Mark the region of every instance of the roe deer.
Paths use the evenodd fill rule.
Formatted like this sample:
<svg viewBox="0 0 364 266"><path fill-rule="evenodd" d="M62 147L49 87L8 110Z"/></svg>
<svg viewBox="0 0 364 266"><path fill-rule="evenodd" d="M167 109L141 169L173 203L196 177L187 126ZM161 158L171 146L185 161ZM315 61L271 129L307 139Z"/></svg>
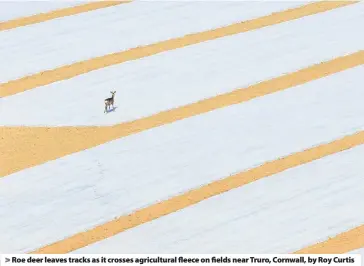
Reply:
<svg viewBox="0 0 364 266"><path fill-rule="evenodd" d="M117 91L111 91L112 97L108 98L104 100L105 106L104 114L105 113L106 113L108 108L109 108L109 110L111 105L113 109L114 107L114 96L116 92Z"/></svg>

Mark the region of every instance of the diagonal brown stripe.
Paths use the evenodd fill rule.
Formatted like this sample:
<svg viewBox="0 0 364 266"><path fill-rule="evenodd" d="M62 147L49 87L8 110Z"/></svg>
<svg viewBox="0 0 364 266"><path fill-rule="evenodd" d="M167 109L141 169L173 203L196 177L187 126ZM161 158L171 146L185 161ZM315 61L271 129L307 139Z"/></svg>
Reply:
<svg viewBox="0 0 364 266"><path fill-rule="evenodd" d="M272 175L279 173L288 169L308 163L326 156L364 144L364 130L352 135L296 153L287 156L264 164L260 166L214 182L196 189L189 191L183 194L144 208L125 216L120 217L114 220L101 225L85 232L82 232L70 237L39 249L31 253L49 254L62 253L68 253L86 246L103 240L134 227L141 225L198 203L209 198Z"/></svg>
<svg viewBox="0 0 364 266"><path fill-rule="evenodd" d="M361 225L350 230L337 235L324 241L304 248L295 252L297 254L340 254L345 253L364 247L364 225Z"/></svg>
<svg viewBox="0 0 364 266"><path fill-rule="evenodd" d="M98 2L92 2L80 5L56 10L45 13L42 13L26 17L23 17L3 22L0 22L0 31L8 30L39 23L51 20L58 18L69 16L78 14L88 12L99 9L118 5L124 3L131 2L129 1L100 1Z"/></svg>
<svg viewBox="0 0 364 266"><path fill-rule="evenodd" d="M144 118L110 127L60 127L52 128L0 127L0 160L2 167L0 167L0 176L4 176L18 171L86 149L123 137L153 128L161 126L194 116L202 114L221 108L248 101L252 99L288 89L295 86L302 84L348 69L364 64L364 51L360 51L353 54L345 56L321 63L313 66L244 88L238 89L232 92L224 94L174 109L169 110Z"/></svg>
<svg viewBox="0 0 364 266"><path fill-rule="evenodd" d="M270 15L220 28L188 35L182 37L164 41L149 45L135 48L129 50L94 58L69 65L42 72L15 80L10 81L6 83L0 84L0 97L5 97L29 90L37 87L47 85L59 81L67 79L99 69L129 61L134 60L172 50L196 44L203 42L262 28L320 13L353 4L358 2L340 1L325 1L312 3L304 6L280 12L274 13Z"/></svg>

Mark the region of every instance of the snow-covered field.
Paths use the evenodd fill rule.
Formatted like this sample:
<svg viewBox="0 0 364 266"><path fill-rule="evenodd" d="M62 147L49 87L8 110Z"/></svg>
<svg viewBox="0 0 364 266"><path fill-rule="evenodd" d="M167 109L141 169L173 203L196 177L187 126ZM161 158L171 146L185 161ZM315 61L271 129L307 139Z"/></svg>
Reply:
<svg viewBox="0 0 364 266"><path fill-rule="evenodd" d="M336 10L317 16L308 17L259 30L236 35L164 53L91 72L68 80L58 82L3 99L2 108L13 114L9 117L6 112L0 113L0 120L3 125L49 126L110 125L132 120L227 92L307 67L314 64L358 51L364 46L364 38L357 33L356 26L363 22L364 2L359 7L355 5ZM118 112L106 117L101 111L103 107L101 100L109 95L111 90L116 90ZM39 95L57 99L57 105L52 101L45 101L39 104ZM26 104L26 108L18 108L19 103ZM66 108L72 116L63 112ZM70 97L77 99L70 101Z"/></svg>
<svg viewBox="0 0 364 266"><path fill-rule="evenodd" d="M364 64L282 91L185 119L125 137L39 165L0 178L0 253L28 252L63 239L137 210L229 176L330 141L364 130L363 82ZM364 40L360 25L364 25L364 1L303 18L182 48L108 67L0 99L0 138L4 141L7 126L19 126L19 133L10 138L22 138L22 126L32 127L91 126L107 126L137 119L220 95L320 63L363 50ZM364 144L253 182L126 231L72 252L81 253L289 253L325 240L350 229L364 224ZM275 12L304 5L309 2L241 2L139 1L0 32L1 83L57 67L92 58L260 17ZM0 21L69 6L70 2L46 2L32 6L0 2L0 16ZM103 101L111 90L116 90L116 111L103 114ZM0 151L0 159L20 149L16 146ZM353 252L364 254L362 249Z"/></svg>
<svg viewBox="0 0 364 266"><path fill-rule="evenodd" d="M37 1L27 1L16 0L12 1L0 1L0 22L4 22L6 21L20 18L48 12L78 5L84 3L83 1L61 0Z"/></svg>
<svg viewBox="0 0 364 266"><path fill-rule="evenodd" d="M65 18L61 18L42 23L7 31L0 34L0 59L13 62L0 72L0 83L34 73L94 57L117 52L135 47L210 29L258 17L289 8L305 4L305 2L281 2L275 3L251 2L198 2L158 1L154 2L142 1L93 11Z"/></svg>
<svg viewBox="0 0 364 266"><path fill-rule="evenodd" d="M364 190L363 179L364 166L357 158L364 156L364 145L348 151L342 152L255 182L216 197L211 198L196 205L135 228L103 241L77 251L77 253L144 253L199 254L242 253L254 254L261 253L289 253L347 230L364 221L364 212L358 211L362 206Z"/></svg>

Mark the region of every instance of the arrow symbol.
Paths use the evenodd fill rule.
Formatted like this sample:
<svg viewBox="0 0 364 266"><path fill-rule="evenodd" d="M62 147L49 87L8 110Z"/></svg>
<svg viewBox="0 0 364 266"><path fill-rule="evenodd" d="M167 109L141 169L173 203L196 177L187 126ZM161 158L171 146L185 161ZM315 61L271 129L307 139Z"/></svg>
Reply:
<svg viewBox="0 0 364 266"><path fill-rule="evenodd" d="M9 262L11 260L9 258L5 258L5 262Z"/></svg>

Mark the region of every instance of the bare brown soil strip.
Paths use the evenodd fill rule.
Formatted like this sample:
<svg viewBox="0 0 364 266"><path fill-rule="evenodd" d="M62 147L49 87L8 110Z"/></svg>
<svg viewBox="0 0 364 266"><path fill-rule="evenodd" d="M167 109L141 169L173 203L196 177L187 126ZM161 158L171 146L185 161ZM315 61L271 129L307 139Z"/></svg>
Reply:
<svg viewBox="0 0 364 266"><path fill-rule="evenodd" d="M34 166L80 151L123 137L153 128L161 126L194 116L206 113L213 110L248 101L252 99L288 89L295 86L299 85L364 64L364 51L360 51L353 54L345 56L321 63L313 66L244 88L238 89L232 92L221 95L177 108L161 112L148 117L110 127L59 127L53 128L41 127L37 128L29 127L0 127L0 177Z"/></svg>
<svg viewBox="0 0 364 266"><path fill-rule="evenodd" d="M88 231L80 233L44 247L37 250L31 253L50 254L68 253L73 251L103 240L129 229L143 224L188 207L198 203L209 198L242 186L263 178L273 175L294 167L299 166L335 153L352 148L359 145L364 144L364 130L355 134L318 146L269 162L257 167L209 184L187 192L183 194L139 210L135 212L98 226Z"/></svg>
<svg viewBox="0 0 364 266"><path fill-rule="evenodd" d="M51 20L58 18L69 16L87 12L99 9L118 5L124 3L131 1L100 1L98 2L91 2L84 4L80 5L56 10L45 13L36 14L31 16L19 18L3 22L0 22L0 31L8 30L39 23Z"/></svg>
<svg viewBox="0 0 364 266"><path fill-rule="evenodd" d="M149 45L134 48L129 50L94 58L69 65L42 72L5 83L0 84L0 97L5 97L29 90L37 87L47 85L59 81L64 80L99 69L129 61L146 57L172 50L224 37L258 29L301 18L307 16L316 14L353 4L358 2L342 1L324 1L313 3L300 7L280 12L274 13L270 15L247 21L203 32L196 33L177 38L164 41Z"/></svg>
<svg viewBox="0 0 364 266"><path fill-rule="evenodd" d="M295 252L297 254L340 254L347 253L354 250L364 247L364 225L361 225L350 230L342 233L323 242L318 243L302 249Z"/></svg>

